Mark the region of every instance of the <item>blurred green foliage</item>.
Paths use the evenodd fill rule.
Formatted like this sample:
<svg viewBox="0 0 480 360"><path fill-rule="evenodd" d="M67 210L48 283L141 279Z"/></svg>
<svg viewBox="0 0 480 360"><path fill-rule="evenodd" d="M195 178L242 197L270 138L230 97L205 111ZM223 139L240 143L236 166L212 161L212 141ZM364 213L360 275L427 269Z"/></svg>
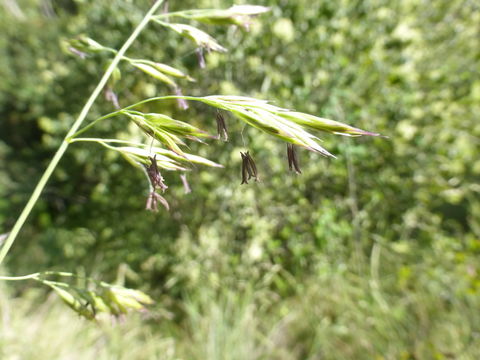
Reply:
<svg viewBox="0 0 480 360"><path fill-rule="evenodd" d="M238 94L273 100L278 105L342 121L354 126L387 135L390 139L324 137L325 147L338 156L335 161L299 150L303 175L288 173L285 145L228 117L229 143L211 142L209 146L191 144L192 151L225 165L225 169L197 169L187 175L194 192L185 196L178 175L165 173L171 210L153 214L143 211L148 186L143 175L117 155L92 144L72 144L10 254L4 271L20 274L50 269L76 272L146 290L158 302L145 322L133 317L121 329L81 323L47 300L27 283L15 284L0 301L4 321L0 337L1 358L38 359L37 348L45 359L75 358L130 359L161 358L210 359L473 359L480 358L480 194L480 122L480 5L474 0L397 0L285 1L263 0L256 3L273 9L251 24L249 33L233 27L199 26L216 37L229 53L207 55L207 69L199 70L193 45L153 23L139 38L127 55L163 62L187 71L198 82L181 84L185 95ZM0 12L0 233L8 232L57 146L109 62L106 54L82 60L61 50L61 41L83 33L109 47L118 48L140 20L151 1L115 0L110 2L2 0ZM169 94L169 88L125 64L115 90L123 107L145 97ZM214 132L215 112L196 103L183 113L171 102L149 107ZM262 182L240 187L240 151L247 147L256 159ZM170 1L170 9L229 7L233 2L224 0ZM97 134L120 137L135 130L119 119L98 125ZM90 120L111 111L113 105L101 98L90 115ZM31 322L36 323L46 339L25 331ZM64 338L64 344L48 347L45 340ZM85 350L100 343L97 356ZM26 335L24 340L12 336L12 329ZM22 340L33 351L21 350ZM126 328L130 331L126 338L118 334Z"/></svg>

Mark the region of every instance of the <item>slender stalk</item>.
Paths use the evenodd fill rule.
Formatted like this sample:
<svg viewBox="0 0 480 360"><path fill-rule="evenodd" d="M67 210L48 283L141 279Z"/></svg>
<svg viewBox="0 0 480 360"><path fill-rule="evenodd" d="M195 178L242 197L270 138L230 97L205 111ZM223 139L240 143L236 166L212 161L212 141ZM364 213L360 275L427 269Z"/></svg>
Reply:
<svg viewBox="0 0 480 360"><path fill-rule="evenodd" d="M155 101L176 99L180 99L198 101L202 101L201 98L189 96L177 95L167 95L169 96L155 97L146 99L136 103L114 112L110 113L99 118L93 121L89 124L84 127L67 138L67 141L72 142L72 139L83 133L94 126L98 122L121 114L125 111L146 103Z"/></svg>
<svg viewBox="0 0 480 360"><path fill-rule="evenodd" d="M86 142L107 143L117 143L135 146L140 147L146 147L151 146L140 143L134 142L126 140L113 139L95 138L75 138L70 140L70 143L79 142Z"/></svg>
<svg viewBox="0 0 480 360"><path fill-rule="evenodd" d="M126 41L116 55L109 66L72 126L43 174L35 188L22 212L15 223L3 246L0 251L0 264L1 264L14 242L18 234L32 210L53 172L69 146L69 138L76 133L86 117L95 101L100 94L114 70L122 58L125 53L148 23L156 11L165 0L157 0L152 6L145 16Z"/></svg>
<svg viewBox="0 0 480 360"><path fill-rule="evenodd" d="M70 277L81 278L94 281L93 279L88 278L79 276L75 274L67 272L45 271L43 272L38 272L26 275L20 276L0 276L0 280L17 281L31 279L41 281L49 281L41 278L47 276L53 276Z"/></svg>
<svg viewBox="0 0 480 360"><path fill-rule="evenodd" d="M31 274L23 276L12 277L8 276L0 276L0 280L16 281L25 280L29 279L38 280L41 273L35 273Z"/></svg>
<svg viewBox="0 0 480 360"><path fill-rule="evenodd" d="M186 10L174 12L170 12L163 14L156 15L154 16L154 20L162 18L179 17L187 18L188 19L192 17L190 16L197 15L207 14L209 13L218 11L218 9L203 9L199 10L197 9L194 9L190 10Z"/></svg>
<svg viewBox="0 0 480 360"><path fill-rule="evenodd" d="M52 284L60 286L68 287L70 285L63 283L46 279L44 277L52 276L73 278L85 280L91 282L96 283L103 286L111 286L103 281L99 281L89 277L83 276L79 276L79 275L67 272L47 271L39 272L21 276L0 276L0 280L11 281L33 280L41 282L45 284Z"/></svg>

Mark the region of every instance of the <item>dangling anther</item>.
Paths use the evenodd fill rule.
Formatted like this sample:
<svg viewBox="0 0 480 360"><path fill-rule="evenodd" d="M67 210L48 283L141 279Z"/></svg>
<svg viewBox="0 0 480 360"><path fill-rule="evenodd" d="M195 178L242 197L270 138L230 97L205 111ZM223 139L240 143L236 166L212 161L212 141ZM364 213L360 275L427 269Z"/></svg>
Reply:
<svg viewBox="0 0 480 360"><path fill-rule="evenodd" d="M223 115L220 111L217 111L216 117L217 127L217 139L219 139L223 137L223 141L228 141L228 132L224 116Z"/></svg>
<svg viewBox="0 0 480 360"><path fill-rule="evenodd" d="M164 192L168 187L164 182L164 178L162 177L157 165L156 157L156 153L153 158L149 157L151 164L148 166L146 166L147 173L152 186L154 190L158 187Z"/></svg>
<svg viewBox="0 0 480 360"><path fill-rule="evenodd" d="M292 171L294 170L297 174L301 174L301 172L297 156L296 150L293 144L287 144L287 156L288 160L289 170Z"/></svg>

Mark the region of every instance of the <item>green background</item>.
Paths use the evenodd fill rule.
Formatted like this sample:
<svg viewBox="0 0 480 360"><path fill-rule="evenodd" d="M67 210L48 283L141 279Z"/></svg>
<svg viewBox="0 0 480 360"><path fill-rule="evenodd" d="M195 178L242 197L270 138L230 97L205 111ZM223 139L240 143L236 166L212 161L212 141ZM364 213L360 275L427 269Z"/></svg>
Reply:
<svg viewBox="0 0 480 360"><path fill-rule="evenodd" d="M142 172L130 166L123 158L94 144L72 144L8 256L1 273L19 275L44 270L71 271L146 291L157 301L150 312L114 322L90 323L80 318L44 289L30 282L0 284L0 358L7 359L475 359L480 358L480 157L480 3L466 0L338 0L260 0L255 4L270 6L272 11L254 20L248 33L237 28L198 25L230 50L227 54L207 54L207 69L199 69L194 44L155 24L148 25L127 55L171 64L188 72L197 83L181 82L183 92L190 95L233 94L269 99L276 105L322 116L382 134L389 138L350 138L321 134L324 147L339 158L331 160L300 149L301 176L288 172L285 144L227 116L230 142L210 141L208 146L189 143L191 151L225 165L224 169L195 168L188 176L193 192L185 196L178 173L163 173L170 188L165 195L172 209L154 214L144 211L148 186ZM119 48L146 12L151 1L63 1L3 0L0 4L0 232L8 233L45 167L108 64L108 55L95 55L83 60L62 50L61 41L84 34L109 47ZM169 88L123 63L122 79L114 86L123 107L147 97L169 94ZM172 101L154 108L215 133L215 110L195 104L182 113ZM240 151L250 149L263 181L240 186ZM123 118L100 123L93 134L115 138L135 130ZM170 1L170 9L230 7L232 0L203 0L199 1ZM88 121L113 110L112 106L102 96L91 111Z"/></svg>

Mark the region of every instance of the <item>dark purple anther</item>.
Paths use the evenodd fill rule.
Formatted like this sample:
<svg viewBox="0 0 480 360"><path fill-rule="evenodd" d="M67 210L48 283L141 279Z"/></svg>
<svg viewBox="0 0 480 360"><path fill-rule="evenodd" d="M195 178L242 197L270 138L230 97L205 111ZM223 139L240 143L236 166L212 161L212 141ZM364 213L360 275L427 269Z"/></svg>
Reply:
<svg viewBox="0 0 480 360"><path fill-rule="evenodd" d="M217 127L217 138L219 139L223 137L223 141L228 141L228 133L227 128L224 117L220 111L218 111L216 115Z"/></svg>
<svg viewBox="0 0 480 360"><path fill-rule="evenodd" d="M156 158L156 154L153 158L149 157L151 164L150 166L146 166L147 173L151 183L154 190L158 187L164 192L168 187L163 181L164 181L163 177L161 175L157 165Z"/></svg>

